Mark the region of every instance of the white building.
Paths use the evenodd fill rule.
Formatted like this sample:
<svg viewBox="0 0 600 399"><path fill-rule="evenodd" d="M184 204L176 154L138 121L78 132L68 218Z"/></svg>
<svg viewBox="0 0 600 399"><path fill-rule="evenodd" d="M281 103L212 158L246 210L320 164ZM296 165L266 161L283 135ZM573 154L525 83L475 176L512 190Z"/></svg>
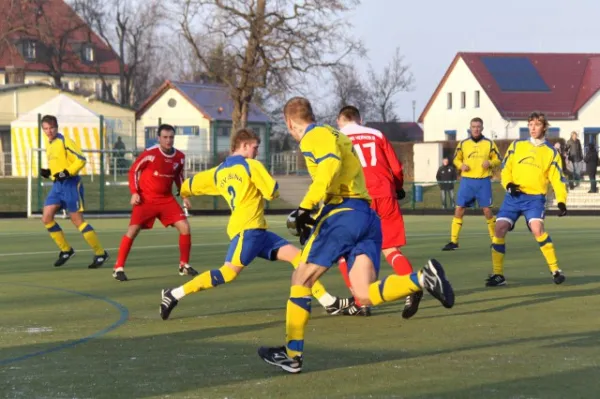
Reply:
<svg viewBox="0 0 600 399"><path fill-rule="evenodd" d="M544 112L552 125L548 136L568 139L572 131L578 132L583 143L598 143L600 130L600 54L516 53L471 53L459 52L455 57L419 118L419 122L424 125L424 141L462 140L468 137L469 122L474 116L484 119L484 135L494 139L515 139L528 136L527 117L533 111Z"/></svg>

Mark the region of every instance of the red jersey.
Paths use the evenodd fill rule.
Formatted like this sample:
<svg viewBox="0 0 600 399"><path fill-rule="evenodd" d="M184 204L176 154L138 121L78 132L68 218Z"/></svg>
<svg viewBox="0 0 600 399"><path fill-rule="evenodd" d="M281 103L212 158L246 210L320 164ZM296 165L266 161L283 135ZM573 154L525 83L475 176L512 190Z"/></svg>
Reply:
<svg viewBox="0 0 600 399"><path fill-rule="evenodd" d="M179 190L183 181L183 172L185 159L185 155L180 151L175 149L173 153L169 155L163 152L158 145L147 149L139 155L131 167L129 173L129 186L131 194L139 194L142 200L148 202L155 202L173 198L172 187L174 182Z"/></svg>
<svg viewBox="0 0 600 399"><path fill-rule="evenodd" d="M369 194L372 198L396 197L396 191L402 188L403 184L403 169L390 142L380 131L353 123L349 123L340 130L351 139L356 153L362 165Z"/></svg>

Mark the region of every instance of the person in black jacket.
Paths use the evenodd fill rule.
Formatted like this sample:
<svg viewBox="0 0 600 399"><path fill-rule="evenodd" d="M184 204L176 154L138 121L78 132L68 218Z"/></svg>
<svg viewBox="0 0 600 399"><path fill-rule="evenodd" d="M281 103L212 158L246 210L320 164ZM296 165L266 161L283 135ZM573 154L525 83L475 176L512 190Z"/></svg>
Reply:
<svg viewBox="0 0 600 399"><path fill-rule="evenodd" d="M598 153L596 147L594 143L588 144L588 145L586 154L584 160L586 164L586 171L590 179L591 185L590 191L587 193L597 193L596 175L598 164Z"/></svg>
<svg viewBox="0 0 600 399"><path fill-rule="evenodd" d="M453 164L450 164L448 158L444 158L442 166L438 170L436 175L436 179L440 187L441 193L441 197L442 205L444 209L448 209L450 204L450 209L454 208L455 204L454 199L454 183L457 178L457 171Z"/></svg>

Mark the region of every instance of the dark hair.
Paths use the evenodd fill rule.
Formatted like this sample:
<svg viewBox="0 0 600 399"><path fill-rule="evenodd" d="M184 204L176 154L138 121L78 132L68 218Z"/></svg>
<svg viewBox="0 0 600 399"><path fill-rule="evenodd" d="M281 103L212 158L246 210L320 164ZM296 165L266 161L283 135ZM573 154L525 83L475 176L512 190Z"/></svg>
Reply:
<svg viewBox="0 0 600 399"><path fill-rule="evenodd" d="M342 118L342 117L346 120L350 120L348 121L354 120L356 121L361 119L360 113L357 107L350 105L346 105L348 106L345 106L340 110L338 114L338 118Z"/></svg>
<svg viewBox="0 0 600 399"><path fill-rule="evenodd" d="M157 132L157 136L160 136L162 131L173 131L175 134L175 129L172 125L168 124L161 124L158 128Z"/></svg>
<svg viewBox="0 0 600 399"><path fill-rule="evenodd" d="M242 128L235 132L235 133L231 138L231 148L230 146L232 152L238 149L243 143L256 141L259 145L261 142L260 136L255 133L252 129L248 128Z"/></svg>
<svg viewBox="0 0 600 399"><path fill-rule="evenodd" d="M470 123L477 122L482 124L483 126L483 121L480 117L476 117L471 119Z"/></svg>
<svg viewBox="0 0 600 399"><path fill-rule="evenodd" d="M52 115L46 115L41 119L41 123L46 123L51 125L54 127L58 127L58 122L56 117Z"/></svg>
<svg viewBox="0 0 600 399"><path fill-rule="evenodd" d="M533 112L529 115L528 120L529 123L533 120L538 120L543 123L544 135L548 129L550 125L544 113L538 112Z"/></svg>

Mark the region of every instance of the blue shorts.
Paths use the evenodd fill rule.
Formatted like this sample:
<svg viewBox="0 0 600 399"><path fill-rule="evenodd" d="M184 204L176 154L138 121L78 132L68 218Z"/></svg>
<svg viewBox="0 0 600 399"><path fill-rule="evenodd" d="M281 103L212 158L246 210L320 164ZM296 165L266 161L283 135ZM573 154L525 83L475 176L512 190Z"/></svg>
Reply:
<svg viewBox="0 0 600 399"><path fill-rule="evenodd" d="M342 257L346 259L350 270L357 256L363 254L368 256L374 264L376 272L378 273L381 253L382 239L381 221L376 213L370 207L367 201L356 199L346 199L342 204L325 206L316 221L317 222L302 252L302 261L326 267L330 267Z"/></svg>
<svg viewBox="0 0 600 399"><path fill-rule="evenodd" d="M543 221L545 216L546 197L543 195L535 195L521 194L515 198L507 193L496 217L497 221L502 220L509 221L512 227L520 216L524 215L527 225L532 220L538 220Z"/></svg>
<svg viewBox="0 0 600 399"><path fill-rule="evenodd" d="M83 185L79 176L68 178L68 179L62 182L54 181L51 189L45 201L44 206L55 205L60 205L60 209L66 209L69 213L84 212L84 190Z"/></svg>
<svg viewBox="0 0 600 399"><path fill-rule="evenodd" d="M263 229L250 229L243 231L231 240L225 261L235 266L247 266L257 257L273 261L276 260L276 251L280 248L290 243L276 234Z"/></svg>
<svg viewBox="0 0 600 399"><path fill-rule="evenodd" d="M488 207L492 206L492 191L491 178L485 178L479 179L463 177L460 182L456 202L457 206L466 208L473 207L476 200L479 207Z"/></svg>

